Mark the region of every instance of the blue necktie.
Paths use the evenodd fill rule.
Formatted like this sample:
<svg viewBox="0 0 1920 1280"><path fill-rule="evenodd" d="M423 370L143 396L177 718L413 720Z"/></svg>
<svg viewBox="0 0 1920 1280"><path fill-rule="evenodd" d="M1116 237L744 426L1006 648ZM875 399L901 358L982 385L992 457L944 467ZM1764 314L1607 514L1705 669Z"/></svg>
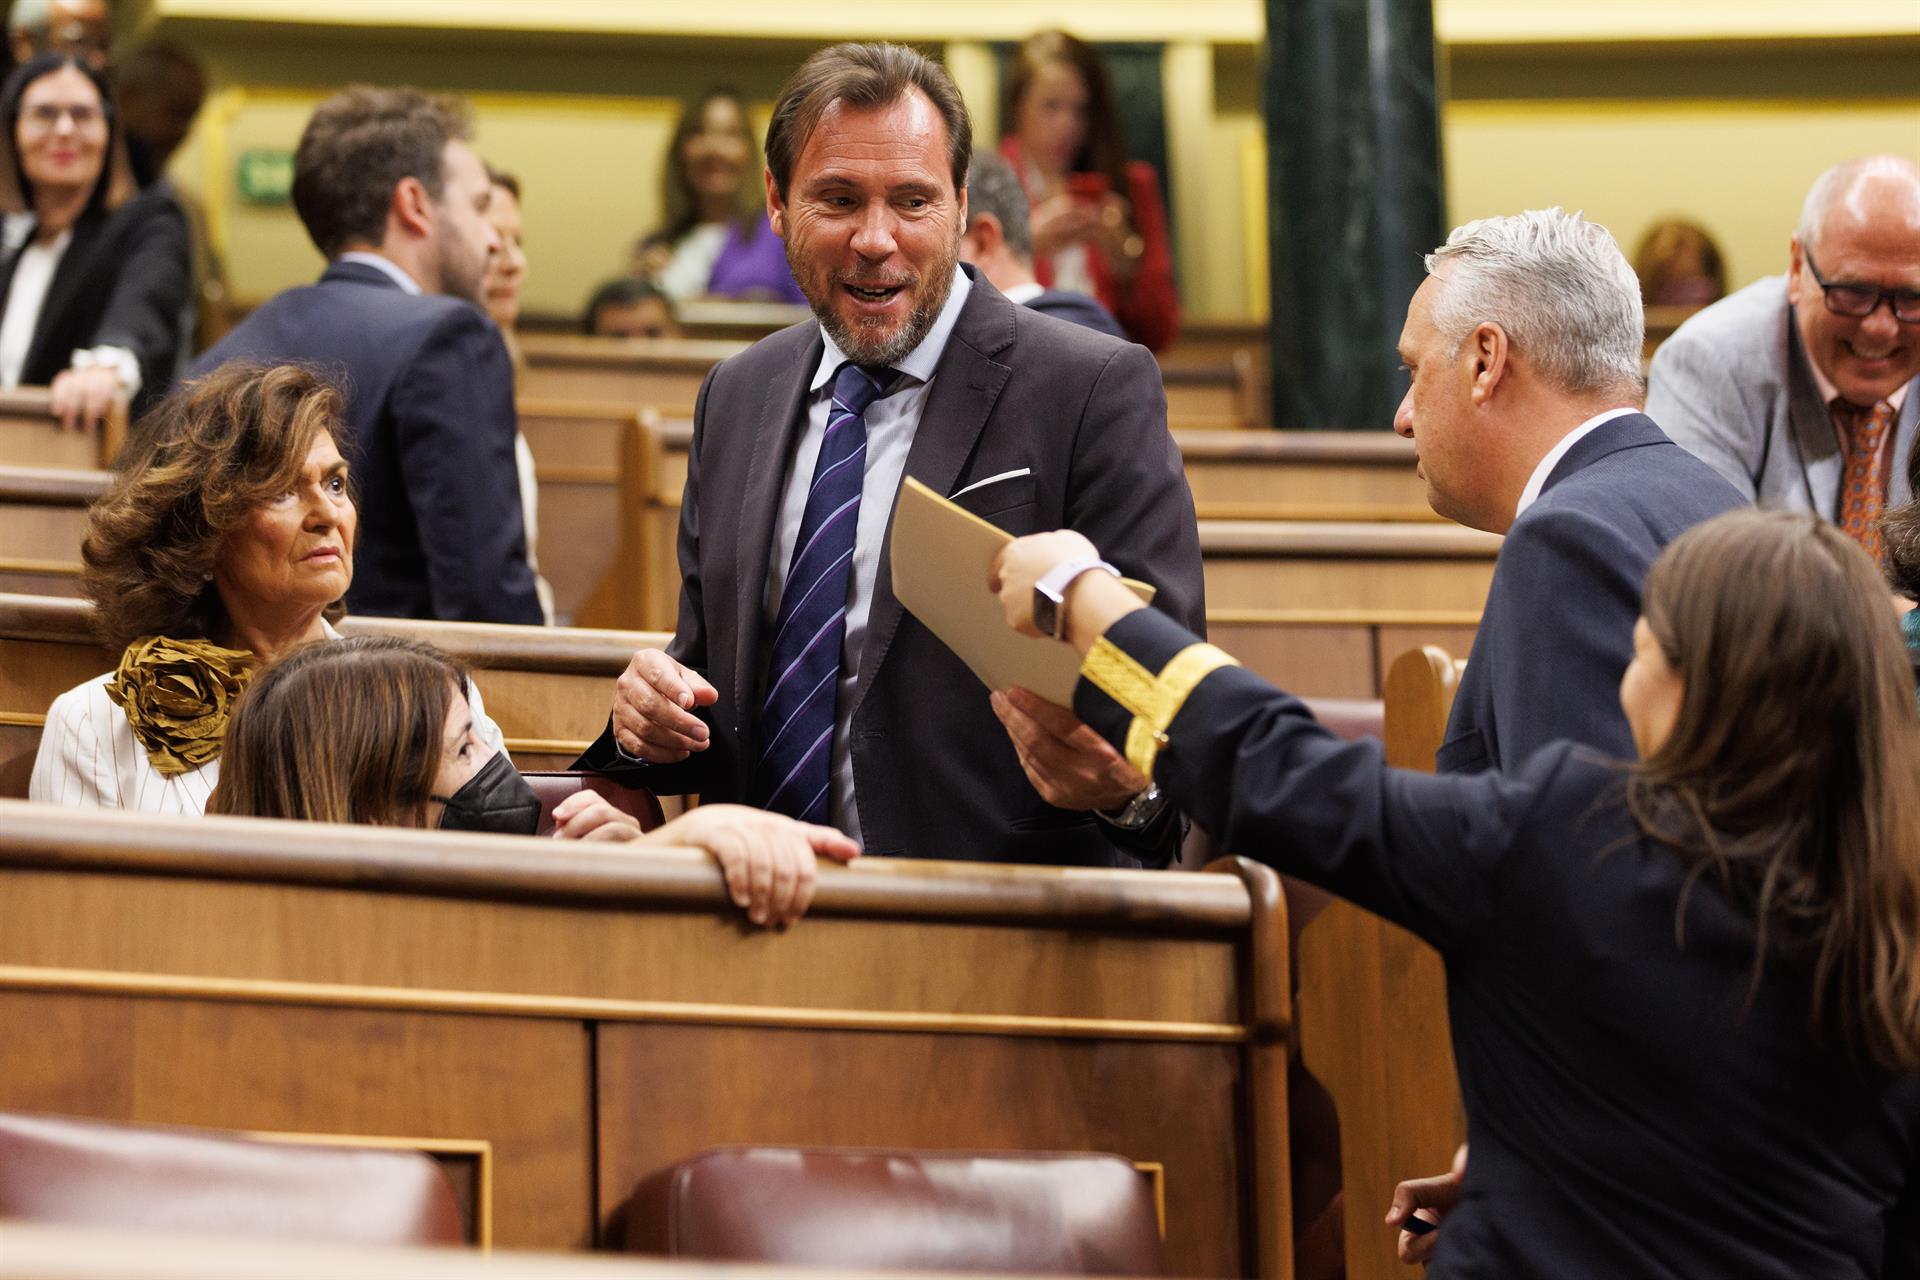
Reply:
<svg viewBox="0 0 1920 1280"><path fill-rule="evenodd" d="M868 442L864 413L894 375L890 369L866 369L848 362L835 375L828 421L781 596L760 723L763 747L754 788L763 807L810 822L827 823L831 780L831 747L842 654L849 583Z"/></svg>

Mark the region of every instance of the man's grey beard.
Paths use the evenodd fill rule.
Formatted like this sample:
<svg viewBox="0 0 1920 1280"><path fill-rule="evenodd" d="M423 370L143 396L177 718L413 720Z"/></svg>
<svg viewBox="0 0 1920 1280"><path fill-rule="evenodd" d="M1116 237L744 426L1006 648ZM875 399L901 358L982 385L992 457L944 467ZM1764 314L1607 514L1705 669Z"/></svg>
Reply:
<svg viewBox="0 0 1920 1280"><path fill-rule="evenodd" d="M870 367L893 366L910 354L925 338L937 320L950 295L957 252L957 243L954 254L935 266L939 282L934 292L924 296L912 309L906 322L891 338L883 339L850 325L828 305L832 297L817 300L809 296L811 308L826 332L843 354L855 364ZM804 280L803 264L793 261L792 241L787 244L790 267L796 280ZM835 273L829 285L829 291L840 288L839 273ZM920 282L917 277L906 284L909 289Z"/></svg>

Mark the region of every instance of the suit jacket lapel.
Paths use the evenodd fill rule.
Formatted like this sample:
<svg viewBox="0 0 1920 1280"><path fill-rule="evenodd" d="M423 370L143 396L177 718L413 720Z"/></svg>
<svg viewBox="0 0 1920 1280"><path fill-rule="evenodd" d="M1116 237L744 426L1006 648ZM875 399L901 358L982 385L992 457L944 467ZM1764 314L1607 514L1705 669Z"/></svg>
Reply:
<svg viewBox="0 0 1920 1280"><path fill-rule="evenodd" d="M1542 485L1543 495L1557 483L1608 455L1628 449L1672 442L1649 417L1636 412L1608 422L1577 441L1556 464Z"/></svg>
<svg viewBox="0 0 1920 1280"><path fill-rule="evenodd" d="M62 313L73 299L76 291L94 275L91 259L107 219L106 215L88 214L79 218L73 226L71 240L56 266L47 288L33 340L22 364L23 370L35 369L46 357L43 349L49 342L72 336L56 333Z"/></svg>
<svg viewBox="0 0 1920 1280"><path fill-rule="evenodd" d="M1015 307L972 270L972 288L943 352L907 458L905 473L943 495L949 493L972 451L1012 370L993 359L1013 342ZM891 586L890 545L891 511L887 536L877 568L865 640L849 718L856 715L883 662L901 620L902 608Z"/></svg>
<svg viewBox="0 0 1920 1280"><path fill-rule="evenodd" d="M1782 459L1784 464L1793 465L1800 473L1810 508L1828 519L1836 518L1842 465L1835 426L1813 376L1810 360L1800 339L1794 307L1787 306L1788 379L1788 430L1797 459ZM1821 493L1827 494L1827 502L1820 501Z"/></svg>
<svg viewBox="0 0 1920 1280"><path fill-rule="evenodd" d="M734 602L734 687L738 692L743 739L750 744L757 720L759 646L762 633L761 621L775 525L784 490L788 459L798 436L812 378L825 347L816 325L794 331L790 340L799 350L789 377L769 380L750 428L751 454L741 506L737 513L711 507L702 512L703 523L715 517L739 520L739 554L731 560L739 581L731 584ZM702 431L729 428L709 421L702 424ZM718 598L725 599L726 584L719 584ZM706 499L723 496L708 492Z"/></svg>

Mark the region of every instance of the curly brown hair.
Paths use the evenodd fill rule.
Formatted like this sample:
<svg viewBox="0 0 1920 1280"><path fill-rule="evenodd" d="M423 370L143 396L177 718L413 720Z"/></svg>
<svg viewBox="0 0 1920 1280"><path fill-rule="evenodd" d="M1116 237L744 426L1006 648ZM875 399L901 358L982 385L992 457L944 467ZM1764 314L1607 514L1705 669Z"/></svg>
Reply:
<svg viewBox="0 0 1920 1280"><path fill-rule="evenodd" d="M213 639L226 617L210 578L227 534L267 501L295 486L318 433L325 432L344 455L350 450L340 391L320 374L299 365L270 366L235 360L183 385L152 409L133 430L109 491L92 507L82 548L84 593L94 602L96 627L105 642L117 651L141 636ZM338 600L325 611L330 621L344 615Z"/></svg>

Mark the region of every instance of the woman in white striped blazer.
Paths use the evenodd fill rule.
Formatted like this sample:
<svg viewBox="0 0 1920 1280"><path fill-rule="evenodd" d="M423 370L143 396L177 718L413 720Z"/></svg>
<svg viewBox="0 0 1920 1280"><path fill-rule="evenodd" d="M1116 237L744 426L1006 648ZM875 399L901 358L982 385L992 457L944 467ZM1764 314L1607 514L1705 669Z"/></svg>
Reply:
<svg viewBox="0 0 1920 1280"><path fill-rule="evenodd" d="M356 515L342 446L347 440L339 391L307 369L227 364L178 390L139 424L111 490L93 507L83 548L84 582L102 639L123 652L118 667L59 696L49 713L30 783L30 799L72 806L199 814L217 782L227 712L253 672L303 644L339 638L333 627L352 576ZM470 685L477 734L496 748L501 736Z"/></svg>

